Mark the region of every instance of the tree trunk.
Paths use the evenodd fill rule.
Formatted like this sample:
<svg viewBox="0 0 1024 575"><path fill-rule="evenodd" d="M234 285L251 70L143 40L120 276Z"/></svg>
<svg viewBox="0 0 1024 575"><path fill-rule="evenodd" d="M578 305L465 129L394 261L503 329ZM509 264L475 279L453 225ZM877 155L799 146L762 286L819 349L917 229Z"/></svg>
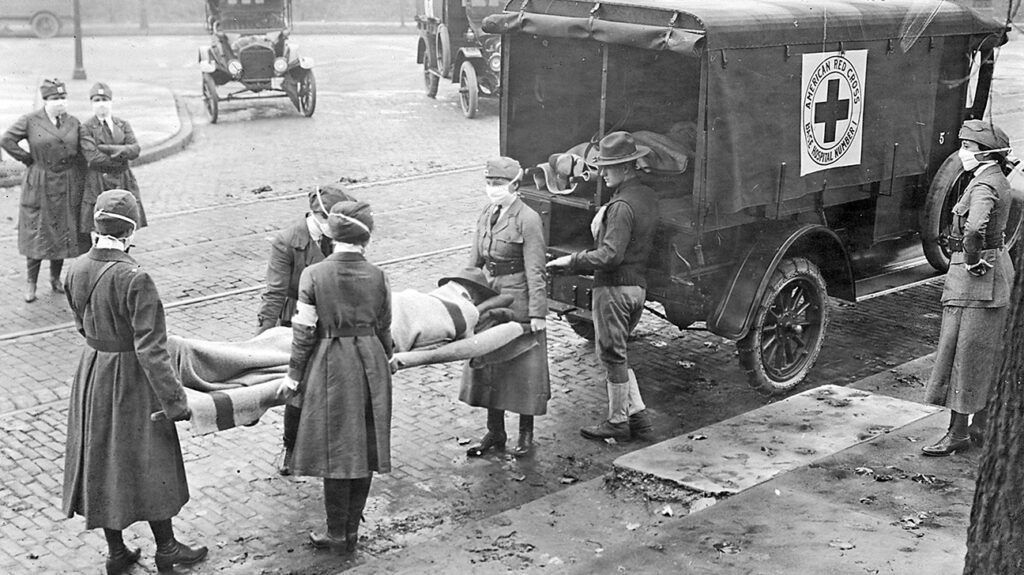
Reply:
<svg viewBox="0 0 1024 575"><path fill-rule="evenodd" d="M985 431L985 444L975 491L967 540L967 552L964 575L987 575L1024 573L1024 392L1024 297L1024 250L1020 250L1015 264L1016 274L1006 326L1006 342L999 372L987 404L988 419Z"/></svg>

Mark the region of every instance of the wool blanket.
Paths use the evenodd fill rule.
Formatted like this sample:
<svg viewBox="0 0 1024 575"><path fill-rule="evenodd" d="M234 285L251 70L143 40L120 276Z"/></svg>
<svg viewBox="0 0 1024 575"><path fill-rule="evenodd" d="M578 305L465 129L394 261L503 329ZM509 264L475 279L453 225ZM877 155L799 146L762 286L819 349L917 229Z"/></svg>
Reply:
<svg viewBox="0 0 1024 575"><path fill-rule="evenodd" d="M244 342L214 342L175 336L168 336L168 346L172 361L185 388L192 413L191 426L194 434L201 435L257 422L267 409L284 403L275 397L280 380L286 375L291 351L292 329L278 326ZM516 347L515 340L525 332L523 325L516 322L505 322L449 343L423 348L397 351L395 355L399 369L437 363L469 359L484 356L504 347Z"/></svg>

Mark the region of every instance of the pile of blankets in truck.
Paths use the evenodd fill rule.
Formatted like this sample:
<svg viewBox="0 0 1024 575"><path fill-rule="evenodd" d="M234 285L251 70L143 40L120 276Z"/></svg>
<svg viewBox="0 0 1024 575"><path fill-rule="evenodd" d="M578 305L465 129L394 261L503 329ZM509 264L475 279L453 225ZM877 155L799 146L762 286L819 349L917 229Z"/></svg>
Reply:
<svg viewBox="0 0 1024 575"><path fill-rule="evenodd" d="M168 348L174 365L187 394L189 405L193 413L191 423L193 433L200 435L256 422L271 407L283 404L276 397L279 382L287 373L291 350L292 328L277 327L243 342L217 342L174 336L168 336ZM535 343L520 323L508 321L510 296L498 296L479 306L442 288L430 293L422 293L411 290L392 293L392 336L396 346L396 359L400 369L429 364L485 357L497 353L503 358L523 352Z"/></svg>

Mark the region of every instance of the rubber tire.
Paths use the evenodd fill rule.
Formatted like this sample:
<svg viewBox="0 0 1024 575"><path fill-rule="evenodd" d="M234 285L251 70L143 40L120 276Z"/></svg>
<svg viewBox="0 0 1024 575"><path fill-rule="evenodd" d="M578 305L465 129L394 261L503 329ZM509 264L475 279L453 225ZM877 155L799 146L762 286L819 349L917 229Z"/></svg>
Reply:
<svg viewBox="0 0 1024 575"><path fill-rule="evenodd" d="M219 116L219 98L216 84L211 74L207 73L203 73L203 84L202 89L204 105L210 120L210 124L216 124Z"/></svg>
<svg viewBox="0 0 1024 575"><path fill-rule="evenodd" d="M57 36L61 28L61 23L59 18L51 12L41 12L34 15L30 22L31 27L34 33L38 38L47 39Z"/></svg>
<svg viewBox="0 0 1024 575"><path fill-rule="evenodd" d="M423 71L426 96L429 98L436 98L438 90L440 78L433 72L435 56L433 52L428 44L423 56Z"/></svg>
<svg viewBox="0 0 1024 575"><path fill-rule="evenodd" d="M297 82L297 108L300 113L307 118L312 116L316 109L317 97L316 91L317 91L315 76L313 70L309 69Z"/></svg>
<svg viewBox="0 0 1024 575"><path fill-rule="evenodd" d="M467 119L471 119L475 118L478 112L479 100L479 87L477 73L475 68L471 62L466 61L462 63L460 71L460 105L464 115Z"/></svg>
<svg viewBox="0 0 1024 575"><path fill-rule="evenodd" d="M567 315L565 318L572 330L578 335L591 342L595 341L596 334L594 325L591 320L581 318Z"/></svg>
<svg viewBox="0 0 1024 575"><path fill-rule="evenodd" d="M435 35L436 58L437 68L442 77L449 78L452 72L452 44L449 31L446 25L440 24Z"/></svg>
<svg viewBox="0 0 1024 575"><path fill-rule="evenodd" d="M755 314L753 323L747 335L737 342L737 346L740 363L747 375L749 384L758 391L769 396L784 394L800 384L812 368L820 352L829 320L829 304L826 284L818 267L811 260L801 257L783 259L773 273L768 286ZM810 335L810 343L801 359L796 360L781 373L770 373L775 370L766 368L763 346L765 336L766 320L780 297L787 288L801 286L810 293L811 308L819 311L810 317L808 325L817 332ZM809 328L803 328L804 333Z"/></svg>
<svg viewBox="0 0 1024 575"><path fill-rule="evenodd" d="M945 244L952 222L952 208L965 190L971 176L965 171L957 153L952 153L941 165L932 181L926 196L920 227L920 233L924 254L930 265L938 271L944 273L949 269L950 254Z"/></svg>

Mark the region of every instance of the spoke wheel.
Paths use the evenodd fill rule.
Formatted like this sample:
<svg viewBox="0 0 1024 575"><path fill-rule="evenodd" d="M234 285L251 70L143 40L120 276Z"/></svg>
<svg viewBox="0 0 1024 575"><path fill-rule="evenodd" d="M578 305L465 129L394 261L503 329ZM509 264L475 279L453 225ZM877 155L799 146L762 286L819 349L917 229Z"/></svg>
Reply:
<svg viewBox="0 0 1024 575"><path fill-rule="evenodd" d="M817 266L808 259L797 257L783 260L773 274L748 334L737 343L741 365L747 373L750 385L763 393L773 395L789 392L804 379L819 355L828 321L829 310L825 282Z"/></svg>
<svg viewBox="0 0 1024 575"><path fill-rule="evenodd" d="M921 233L922 247L927 260L937 271L944 272L948 270L951 254L948 241L953 221L952 209L966 189L972 175L965 172L957 154L953 153L943 162L932 181L927 194L921 222Z"/></svg>
<svg viewBox="0 0 1024 575"><path fill-rule="evenodd" d="M460 103L464 116L469 119L475 118L478 112L479 96L479 87L477 73L475 68L471 62L466 61L462 64L460 72Z"/></svg>
<svg viewBox="0 0 1024 575"><path fill-rule="evenodd" d="M429 98L435 98L437 94L440 79L434 70L434 55L431 50L427 49L423 57L423 71L426 96Z"/></svg>
<svg viewBox="0 0 1024 575"><path fill-rule="evenodd" d="M439 25L435 36L436 58L436 62L438 70L442 77L450 77L452 70L452 51L450 34L446 25Z"/></svg>
<svg viewBox="0 0 1024 575"><path fill-rule="evenodd" d="M315 74L314 76L313 70L308 70L298 82L297 89L297 109L306 117L311 117L315 111L317 99Z"/></svg>
<svg viewBox="0 0 1024 575"><path fill-rule="evenodd" d="M61 26L60 20L54 14L47 12L43 12L35 15L31 20L30 24L34 34L39 38L47 39L55 37L59 33Z"/></svg>
<svg viewBox="0 0 1024 575"><path fill-rule="evenodd" d="M219 104L219 98L216 84L211 74L203 73L203 84L202 89L204 105L210 119L211 124L215 124L218 120Z"/></svg>

